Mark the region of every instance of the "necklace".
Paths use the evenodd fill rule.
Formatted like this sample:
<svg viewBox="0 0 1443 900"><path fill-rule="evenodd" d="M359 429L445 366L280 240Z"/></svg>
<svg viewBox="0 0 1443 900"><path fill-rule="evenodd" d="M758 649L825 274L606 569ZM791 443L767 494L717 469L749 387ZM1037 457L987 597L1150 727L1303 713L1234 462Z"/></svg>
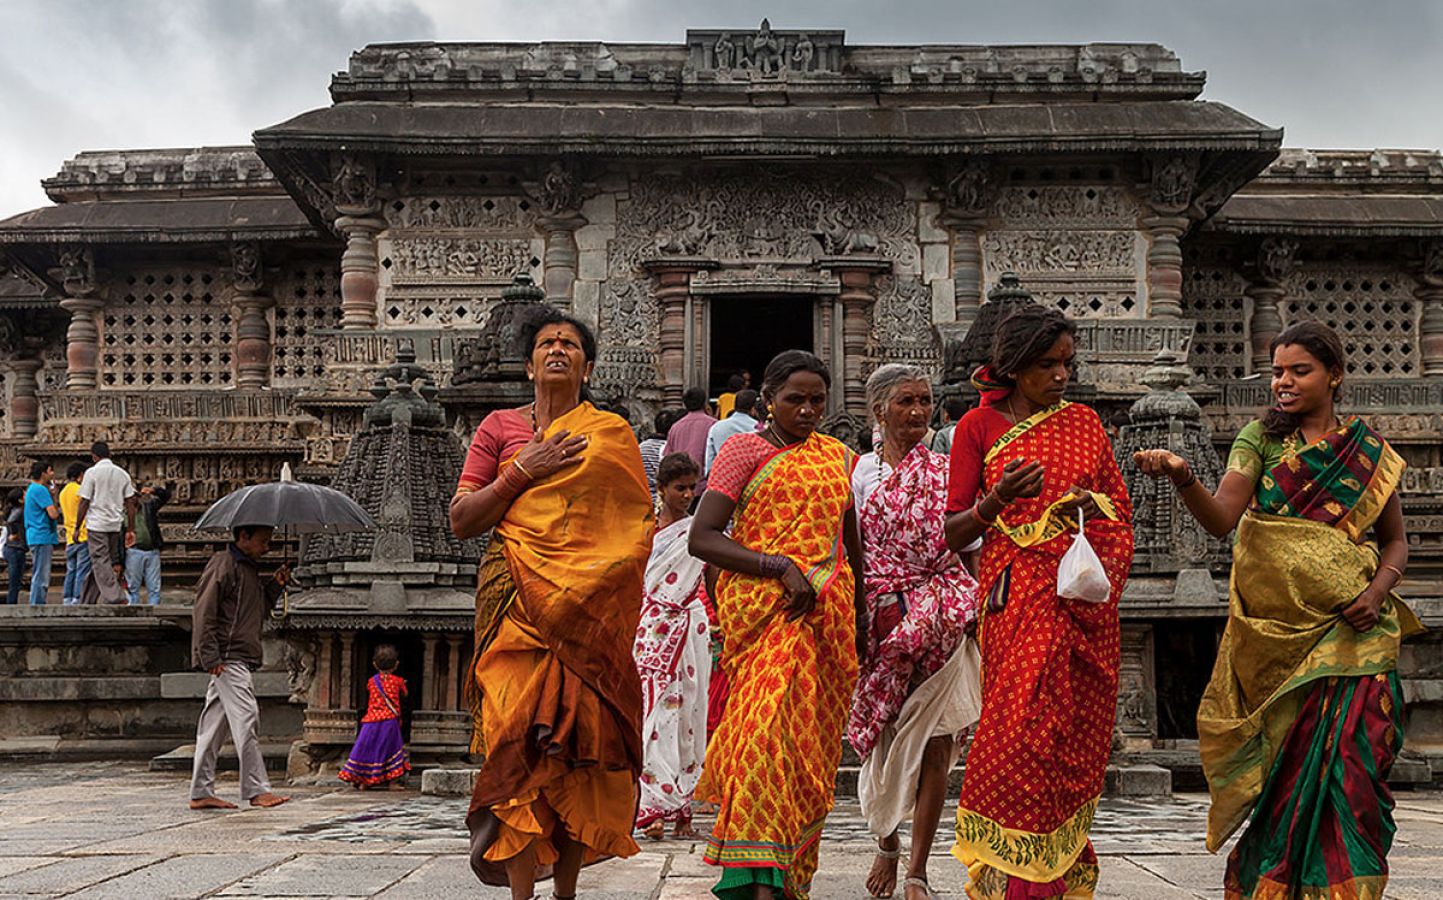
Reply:
<svg viewBox="0 0 1443 900"><path fill-rule="evenodd" d="M535 402L534 401L529 405L530 423L533 434L538 428Z"/></svg>

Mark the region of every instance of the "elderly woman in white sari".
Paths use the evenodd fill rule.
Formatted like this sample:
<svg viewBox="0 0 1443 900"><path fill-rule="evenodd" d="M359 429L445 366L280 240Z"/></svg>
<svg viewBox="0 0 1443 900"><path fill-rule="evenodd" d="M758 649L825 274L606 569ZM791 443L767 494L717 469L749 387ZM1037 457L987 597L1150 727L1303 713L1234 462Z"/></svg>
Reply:
<svg viewBox="0 0 1443 900"><path fill-rule="evenodd" d="M674 837L696 837L691 824L691 799L701 773L707 738L708 687L711 665L709 623L704 601L703 563L688 553L688 535L692 520L689 513L701 469L687 453L673 453L659 461L656 480L660 510L652 551L645 573L641 615L634 651L644 697L643 756L637 824L649 839L662 839L667 821L673 823Z"/></svg>
<svg viewBox="0 0 1443 900"><path fill-rule="evenodd" d="M864 549L870 646L861 669L847 730L848 739L863 761L859 790L864 817L880 848L865 886L873 897L891 897L896 890L901 821L912 813L911 853L903 886L905 900L925 900L932 896L927 879L927 861L945 799L948 773L958 758L962 735L980 716L980 654L970 634L978 613L977 583L946 544L944 530L949 460L923 444L934 404L927 376L916 366L892 364L879 367L867 381L867 400L881 438L876 450L860 459L852 478Z"/></svg>

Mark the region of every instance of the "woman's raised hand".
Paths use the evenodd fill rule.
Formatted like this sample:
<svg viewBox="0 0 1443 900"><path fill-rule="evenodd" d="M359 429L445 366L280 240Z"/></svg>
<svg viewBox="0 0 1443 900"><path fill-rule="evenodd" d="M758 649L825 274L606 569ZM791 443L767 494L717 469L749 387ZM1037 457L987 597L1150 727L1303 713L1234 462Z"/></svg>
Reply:
<svg viewBox="0 0 1443 900"><path fill-rule="evenodd" d="M1044 485L1046 468L1040 462L1034 461L1013 460L1005 464L1002 478L993 489L1000 501L1006 506L1016 500L1035 497L1041 493Z"/></svg>
<svg viewBox="0 0 1443 900"><path fill-rule="evenodd" d="M1133 457L1134 462L1144 474L1154 477L1167 477L1176 482L1185 480L1190 471L1187 462L1181 457L1165 449L1150 449L1136 452Z"/></svg>
<svg viewBox="0 0 1443 900"><path fill-rule="evenodd" d="M790 563L780 579L787 594L787 600L784 610L788 621L798 621L813 610L817 599L814 589L795 563Z"/></svg>
<svg viewBox="0 0 1443 900"><path fill-rule="evenodd" d="M580 461L582 452L588 444L588 438L583 435L572 435L563 428L547 439L539 429L534 433L531 440L518 452L517 461L521 469L533 479L541 479Z"/></svg>

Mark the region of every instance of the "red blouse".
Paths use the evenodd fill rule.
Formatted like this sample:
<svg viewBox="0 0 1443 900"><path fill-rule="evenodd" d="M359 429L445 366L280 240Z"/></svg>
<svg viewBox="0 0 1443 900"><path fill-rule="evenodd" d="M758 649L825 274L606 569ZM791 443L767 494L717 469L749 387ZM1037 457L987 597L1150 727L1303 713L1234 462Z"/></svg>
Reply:
<svg viewBox="0 0 1443 900"><path fill-rule="evenodd" d="M380 672L367 681L368 697L368 708L361 722L366 723L400 718L401 697L408 695L404 678L388 673Z"/></svg>
<svg viewBox="0 0 1443 900"><path fill-rule="evenodd" d="M458 492L480 490L495 480L502 462L511 458L534 436L529 417L516 409L500 409L492 412L482 421L474 433L459 482Z"/></svg>
<svg viewBox="0 0 1443 900"><path fill-rule="evenodd" d="M949 516L970 508L977 500L983 486L984 458L993 445L1012 427L1012 423L992 406L984 405L968 411L957 423L950 452L949 469L949 491L945 512Z"/></svg>

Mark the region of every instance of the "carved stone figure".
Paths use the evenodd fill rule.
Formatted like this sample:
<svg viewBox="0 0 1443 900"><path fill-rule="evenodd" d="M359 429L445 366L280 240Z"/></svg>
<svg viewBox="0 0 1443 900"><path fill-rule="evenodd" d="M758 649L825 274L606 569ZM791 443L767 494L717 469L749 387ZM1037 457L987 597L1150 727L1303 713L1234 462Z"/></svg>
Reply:
<svg viewBox="0 0 1443 900"><path fill-rule="evenodd" d="M973 159L966 162L948 182L946 196L947 212L965 215L977 215L985 212L987 205L988 171L985 161Z"/></svg>
<svg viewBox="0 0 1443 900"><path fill-rule="evenodd" d="M792 69L799 72L808 72L814 69L816 48L806 32L800 34L791 56Z"/></svg>
<svg viewBox="0 0 1443 900"><path fill-rule="evenodd" d="M749 37L746 42L747 52L746 62L763 76L774 76L778 74L783 60L783 43L773 32L768 19L764 18L756 35Z"/></svg>
<svg viewBox="0 0 1443 900"><path fill-rule="evenodd" d="M289 695L287 699L288 704L308 705L311 687L314 681L316 670L316 646L313 639L292 637L285 641L285 662Z"/></svg>
<svg viewBox="0 0 1443 900"><path fill-rule="evenodd" d="M1172 156L1154 171L1152 190L1152 203L1158 209L1172 211L1185 209L1190 201L1197 174L1188 159L1182 156Z"/></svg>
<svg viewBox="0 0 1443 900"><path fill-rule="evenodd" d="M543 178L540 191L540 199L545 213L554 216L578 211L582 201L581 187L575 172L561 161L552 161Z"/></svg>
<svg viewBox="0 0 1443 900"><path fill-rule="evenodd" d="M243 293L258 293L262 286L262 272L259 242L235 242L231 249L234 288Z"/></svg>
<svg viewBox="0 0 1443 900"><path fill-rule="evenodd" d="M1261 243L1256 261L1257 271L1262 280L1274 284L1280 283L1293 271L1298 243L1293 240L1278 238L1267 238Z"/></svg>
<svg viewBox="0 0 1443 900"><path fill-rule="evenodd" d="M656 250L663 255L695 255L699 253L710 233L702 212L694 208L680 210L671 224L657 231L655 241Z"/></svg>
<svg viewBox="0 0 1443 900"><path fill-rule="evenodd" d="M840 207L829 207L819 202L816 206L817 221L811 234L818 240L824 254L829 256L846 255L857 253L876 253L880 244L876 235L860 229L847 209Z"/></svg>
<svg viewBox="0 0 1443 900"><path fill-rule="evenodd" d="M93 254L89 247L79 247L62 250L59 257L60 265L60 276L66 295L73 297L82 297L93 293L97 287L96 282Z"/></svg>
<svg viewBox="0 0 1443 900"><path fill-rule="evenodd" d="M732 41L729 33L722 33L714 45L713 49L717 69L730 69L734 67L736 60L736 47Z"/></svg>
<svg viewBox="0 0 1443 900"><path fill-rule="evenodd" d="M344 156L334 180L337 206L366 210L372 210L376 204L376 187L374 177L369 166L353 156Z"/></svg>
<svg viewBox="0 0 1443 900"><path fill-rule="evenodd" d="M1433 287L1443 286L1443 241L1433 241L1424 245L1422 265L1420 271L1420 277L1424 282Z"/></svg>

